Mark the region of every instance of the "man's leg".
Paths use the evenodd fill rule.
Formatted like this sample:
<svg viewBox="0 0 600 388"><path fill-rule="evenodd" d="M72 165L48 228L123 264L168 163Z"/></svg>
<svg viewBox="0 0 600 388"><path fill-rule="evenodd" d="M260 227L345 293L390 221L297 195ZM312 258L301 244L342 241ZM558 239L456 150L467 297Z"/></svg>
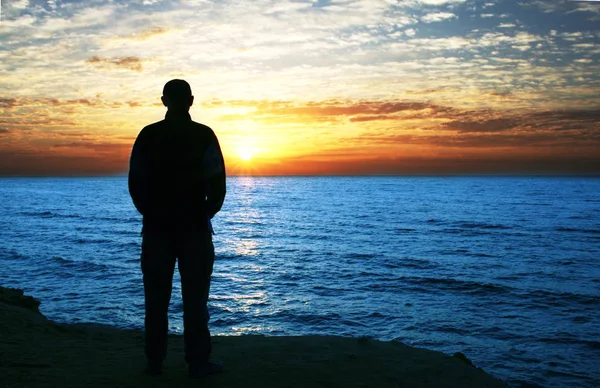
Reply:
<svg viewBox="0 0 600 388"><path fill-rule="evenodd" d="M141 265L143 276L145 299L145 352L150 370L149 374L159 374L167 351L168 315L168 309L172 288L172 281L176 257L173 239L166 234L152 233L144 233L142 241L142 248Z"/></svg>
<svg viewBox="0 0 600 388"><path fill-rule="evenodd" d="M210 332L208 327L209 315L207 305L210 286L210 278L212 273L214 260L214 248L211 235L206 232L203 233L183 233L178 236L178 247L179 269L181 277L184 318L184 328L185 358L189 365L207 363L212 349L211 345Z"/></svg>

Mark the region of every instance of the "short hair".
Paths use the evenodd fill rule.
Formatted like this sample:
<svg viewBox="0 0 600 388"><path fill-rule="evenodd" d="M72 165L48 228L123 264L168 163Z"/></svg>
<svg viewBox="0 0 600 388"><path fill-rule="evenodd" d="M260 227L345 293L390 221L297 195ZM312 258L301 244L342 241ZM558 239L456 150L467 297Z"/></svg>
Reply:
<svg viewBox="0 0 600 388"><path fill-rule="evenodd" d="M171 100L180 101L187 99L192 96L192 92L189 83L184 80L178 79L174 79L169 81L164 85L163 92L163 96L165 96Z"/></svg>

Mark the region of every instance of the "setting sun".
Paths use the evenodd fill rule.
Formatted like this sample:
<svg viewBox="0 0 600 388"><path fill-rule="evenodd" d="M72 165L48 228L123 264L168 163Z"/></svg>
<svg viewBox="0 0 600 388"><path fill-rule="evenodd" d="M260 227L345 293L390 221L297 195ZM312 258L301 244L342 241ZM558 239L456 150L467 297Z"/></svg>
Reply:
<svg viewBox="0 0 600 388"><path fill-rule="evenodd" d="M248 161L251 160L254 155L254 151L253 149L249 147L244 146L239 148L238 149L238 155L240 159L244 161Z"/></svg>

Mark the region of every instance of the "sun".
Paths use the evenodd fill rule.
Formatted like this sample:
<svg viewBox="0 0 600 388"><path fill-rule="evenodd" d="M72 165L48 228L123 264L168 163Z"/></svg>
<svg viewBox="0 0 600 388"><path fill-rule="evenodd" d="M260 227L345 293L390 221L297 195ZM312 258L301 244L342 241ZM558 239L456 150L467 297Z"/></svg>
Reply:
<svg viewBox="0 0 600 388"><path fill-rule="evenodd" d="M251 160L254 155L254 151L252 148L243 146L237 149L239 158L244 161L248 161Z"/></svg>

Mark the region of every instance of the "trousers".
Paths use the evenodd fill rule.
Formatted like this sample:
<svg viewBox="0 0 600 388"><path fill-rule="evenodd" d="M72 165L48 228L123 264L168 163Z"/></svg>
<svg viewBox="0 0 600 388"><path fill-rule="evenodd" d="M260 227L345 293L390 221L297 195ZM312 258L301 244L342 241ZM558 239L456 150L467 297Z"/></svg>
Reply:
<svg viewBox="0 0 600 388"><path fill-rule="evenodd" d="M208 361L212 348L208 323L210 318L207 306L214 261L214 246L209 232L192 231L188 232L177 231L172 233L164 232L144 232L142 239L141 266L143 278L145 301L145 353L148 361L154 363L162 363L166 357L168 337L168 310L171 297L174 269L177 260L181 281L181 288L183 307L185 360L189 363Z"/></svg>

